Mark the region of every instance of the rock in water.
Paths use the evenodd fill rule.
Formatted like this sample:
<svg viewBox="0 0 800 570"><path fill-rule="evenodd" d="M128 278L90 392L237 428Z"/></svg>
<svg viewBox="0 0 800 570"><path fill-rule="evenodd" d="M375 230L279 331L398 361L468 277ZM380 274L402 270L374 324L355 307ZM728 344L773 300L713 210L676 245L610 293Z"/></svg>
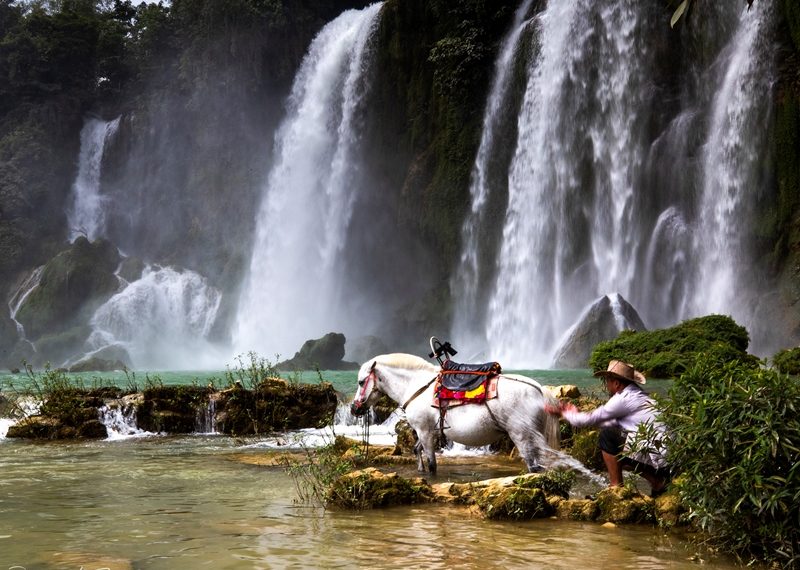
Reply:
<svg viewBox="0 0 800 570"><path fill-rule="evenodd" d="M322 370L337 370L358 369L358 364L343 361L346 340L344 334L331 332L319 339L307 340L293 358L275 365L278 369L287 370L297 369L297 370L318 368Z"/></svg>
<svg viewBox="0 0 800 570"><path fill-rule="evenodd" d="M590 306L568 332L555 354L552 368L571 369L586 368L593 348L597 343L615 338L624 330L634 330L638 331L647 330L638 313L620 294L616 293L601 297Z"/></svg>

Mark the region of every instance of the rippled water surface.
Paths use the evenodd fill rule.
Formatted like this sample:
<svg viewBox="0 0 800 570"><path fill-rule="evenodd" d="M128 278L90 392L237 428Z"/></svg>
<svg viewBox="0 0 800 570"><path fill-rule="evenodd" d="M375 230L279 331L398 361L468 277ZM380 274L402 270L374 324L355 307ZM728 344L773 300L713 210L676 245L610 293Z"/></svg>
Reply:
<svg viewBox="0 0 800 570"><path fill-rule="evenodd" d="M522 523L481 521L454 507L432 505L360 512L325 511L296 504L293 482L281 468L250 464L267 453L257 442L218 437L191 436L142 438L120 441L47 444L0 440L0 569L21 566L27 569L72 568L139 568L168 569L227 568L328 568L351 567L392 568L495 568L536 567L695 568L693 547L683 540L648 527L604 528L600 525L544 520ZM438 481L502 475L487 457L473 457L474 465L443 465ZM733 568L731 563L716 559L703 568Z"/></svg>

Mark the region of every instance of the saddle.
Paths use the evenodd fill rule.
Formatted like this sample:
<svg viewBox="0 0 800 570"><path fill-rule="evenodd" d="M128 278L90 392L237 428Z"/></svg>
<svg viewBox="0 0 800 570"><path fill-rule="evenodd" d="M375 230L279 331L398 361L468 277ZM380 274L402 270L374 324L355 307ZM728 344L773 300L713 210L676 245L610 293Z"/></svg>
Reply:
<svg viewBox="0 0 800 570"><path fill-rule="evenodd" d="M496 362L481 364L461 364L446 360L443 364L435 385L433 406L443 410L449 407L469 403L480 403L497 396L497 377L501 372L501 366Z"/></svg>

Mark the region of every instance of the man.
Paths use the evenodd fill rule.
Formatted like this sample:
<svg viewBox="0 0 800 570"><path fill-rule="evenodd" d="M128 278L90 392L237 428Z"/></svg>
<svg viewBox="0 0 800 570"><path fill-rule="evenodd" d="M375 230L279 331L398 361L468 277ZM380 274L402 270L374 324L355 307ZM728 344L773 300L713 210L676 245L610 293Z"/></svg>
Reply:
<svg viewBox="0 0 800 570"><path fill-rule="evenodd" d="M655 437L650 443L658 444L663 436L664 428L657 420L653 401L640 386L646 383L646 378L629 364L618 360L611 360L606 371L595 372L595 376L601 377L605 387L611 397L604 405L591 412L580 412L573 403L561 403L559 407L546 406L548 413L561 416L575 427L600 426L599 446L608 472L611 486L621 486L623 482L623 469L631 470L642 475L651 485L654 498L664 492L669 481L669 471L664 457L660 450L653 448L633 450L632 445L641 426L647 426Z"/></svg>

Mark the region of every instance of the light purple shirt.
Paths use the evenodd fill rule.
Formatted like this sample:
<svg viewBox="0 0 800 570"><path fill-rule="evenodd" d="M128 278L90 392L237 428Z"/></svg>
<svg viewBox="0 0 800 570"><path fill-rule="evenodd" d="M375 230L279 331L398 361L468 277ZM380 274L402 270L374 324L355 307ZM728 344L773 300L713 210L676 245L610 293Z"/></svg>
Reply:
<svg viewBox="0 0 800 570"><path fill-rule="evenodd" d="M565 411L561 414L569 423L576 427L595 426L620 428L626 436L626 450L629 450L639 428L643 424L652 424L656 432L659 446L665 429L657 420L657 413L652 399L636 384L629 384L620 392L615 394L602 406L590 412ZM657 468L665 466L666 462L661 453L651 449L647 451L637 452L630 454L634 459L651 465Z"/></svg>

